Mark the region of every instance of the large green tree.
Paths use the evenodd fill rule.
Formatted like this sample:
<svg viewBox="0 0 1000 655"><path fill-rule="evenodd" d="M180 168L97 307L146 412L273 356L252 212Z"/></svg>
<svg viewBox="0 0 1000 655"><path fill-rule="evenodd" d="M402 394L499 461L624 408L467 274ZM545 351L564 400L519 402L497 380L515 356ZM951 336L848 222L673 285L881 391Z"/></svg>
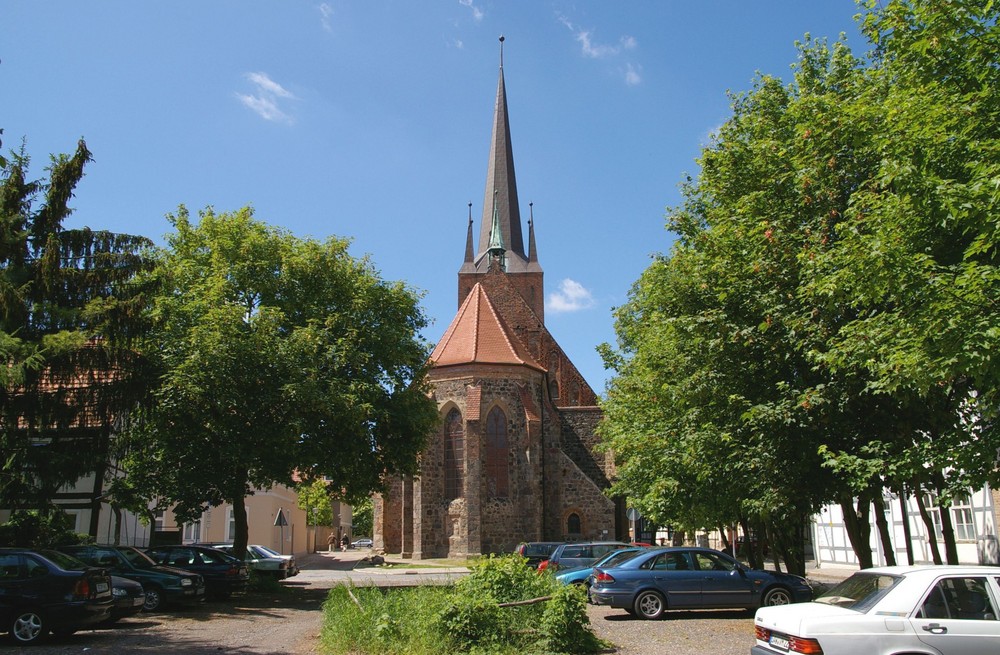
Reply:
<svg viewBox="0 0 1000 655"><path fill-rule="evenodd" d="M157 278L163 292L155 299L148 353L162 369L161 384L155 393L155 403L134 416L123 445L122 460L129 473L120 494L132 494L138 507L148 499L171 505L181 520L195 520L207 506L229 503L234 507L236 551L244 549L248 535L244 497L278 483L291 485L294 471L309 479L323 477L348 501L377 490L387 474L416 472L417 457L438 414L423 385L428 348L417 334L426 322L415 293L403 284L382 281L369 260L350 257L347 242L333 237L324 241L301 239L256 220L248 207L233 213L202 212L195 223L184 208L169 218L175 230L160 253Z"/></svg>
<svg viewBox="0 0 1000 655"><path fill-rule="evenodd" d="M823 502L839 501L860 563L871 564L868 523L872 508L885 540L881 509L885 489L950 493L996 479L994 425L997 321L997 110L997 10L993 3L910 1L865 4L862 26L875 47L869 60L855 58L845 44L802 43L792 85L762 75L750 92L734 96L733 114L702 154L700 175L683 186L685 202L671 213L668 225L679 237L674 249L646 271L617 315L618 348L604 347L607 363L618 372L607 395L604 434L620 460L618 490L661 520L705 526L748 520L773 535L796 569L795 536L779 528L794 525Z"/></svg>
<svg viewBox="0 0 1000 655"><path fill-rule="evenodd" d="M152 244L142 237L62 226L71 211L69 203L91 155L82 139L73 155L52 156L48 180L29 179L29 159L23 148L0 160L0 357L0 506L16 508L48 508L57 488L94 472L90 497L95 509L99 503L114 423L145 397L148 369L132 347L142 331L146 288L135 277L150 267L146 251Z"/></svg>

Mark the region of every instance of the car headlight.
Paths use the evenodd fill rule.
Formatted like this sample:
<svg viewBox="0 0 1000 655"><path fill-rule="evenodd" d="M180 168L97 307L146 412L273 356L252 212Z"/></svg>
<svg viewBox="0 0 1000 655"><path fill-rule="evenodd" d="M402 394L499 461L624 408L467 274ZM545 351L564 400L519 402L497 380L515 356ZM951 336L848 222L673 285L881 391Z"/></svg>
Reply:
<svg viewBox="0 0 1000 655"><path fill-rule="evenodd" d="M124 589L116 587L112 587L112 593L113 597L127 597L128 595L127 591Z"/></svg>
<svg viewBox="0 0 1000 655"><path fill-rule="evenodd" d="M193 585L193 581L189 578L183 578L180 583L182 587L186 587L191 586Z"/></svg>

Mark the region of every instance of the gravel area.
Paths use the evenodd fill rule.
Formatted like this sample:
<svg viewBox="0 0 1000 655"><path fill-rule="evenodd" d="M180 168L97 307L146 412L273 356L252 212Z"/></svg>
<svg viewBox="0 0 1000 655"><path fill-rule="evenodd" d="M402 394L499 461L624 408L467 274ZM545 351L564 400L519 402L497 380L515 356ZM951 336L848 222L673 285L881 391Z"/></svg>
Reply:
<svg viewBox="0 0 1000 655"><path fill-rule="evenodd" d="M445 583L458 573L440 571L430 574L428 569L391 573L375 569L354 569L366 552L313 554L300 558L301 574L281 584L287 588L280 593L247 595L222 602L209 602L197 607L136 616L122 621L113 628L80 632L75 636L53 639L34 647L4 647L1 652L27 655L155 653L178 655L238 654L243 655L320 655L319 638L322 620L321 607L329 589L350 577L358 584L378 584L382 586ZM632 617L624 611L600 606L588 606L588 615L597 636L616 646L605 655L699 655L708 652L718 655L747 655L753 643L753 611L669 611L662 620L646 621ZM821 584L831 584L851 573L850 569L810 572L810 578Z"/></svg>

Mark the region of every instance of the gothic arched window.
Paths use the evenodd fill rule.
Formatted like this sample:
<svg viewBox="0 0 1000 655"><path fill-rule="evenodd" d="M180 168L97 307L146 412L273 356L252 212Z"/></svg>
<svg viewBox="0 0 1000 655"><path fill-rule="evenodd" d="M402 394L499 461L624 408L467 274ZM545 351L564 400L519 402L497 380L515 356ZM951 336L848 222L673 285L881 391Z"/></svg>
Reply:
<svg viewBox="0 0 1000 655"><path fill-rule="evenodd" d="M582 528L580 516L576 513L571 513L567 520L567 533L570 535L578 535L582 533Z"/></svg>
<svg viewBox="0 0 1000 655"><path fill-rule="evenodd" d="M448 414L445 421L444 448L444 472L445 500L452 500L462 496L464 487L465 453L465 438L461 413L456 409L452 409Z"/></svg>
<svg viewBox="0 0 1000 655"><path fill-rule="evenodd" d="M506 417L500 408L495 407L488 413L486 431L486 469L487 495L491 498L507 498L509 494L509 470L508 466L509 446Z"/></svg>

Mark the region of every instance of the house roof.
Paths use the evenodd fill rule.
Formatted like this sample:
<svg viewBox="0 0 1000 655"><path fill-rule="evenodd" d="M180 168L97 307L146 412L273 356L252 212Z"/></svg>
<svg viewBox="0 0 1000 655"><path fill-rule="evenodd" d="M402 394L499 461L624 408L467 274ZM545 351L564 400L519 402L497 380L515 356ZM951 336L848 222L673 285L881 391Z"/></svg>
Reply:
<svg viewBox="0 0 1000 655"><path fill-rule="evenodd" d="M449 366L476 363L526 366L544 372L545 368L536 362L525 347L501 317L481 284L476 284L469 293L452 322L429 358L435 368Z"/></svg>

